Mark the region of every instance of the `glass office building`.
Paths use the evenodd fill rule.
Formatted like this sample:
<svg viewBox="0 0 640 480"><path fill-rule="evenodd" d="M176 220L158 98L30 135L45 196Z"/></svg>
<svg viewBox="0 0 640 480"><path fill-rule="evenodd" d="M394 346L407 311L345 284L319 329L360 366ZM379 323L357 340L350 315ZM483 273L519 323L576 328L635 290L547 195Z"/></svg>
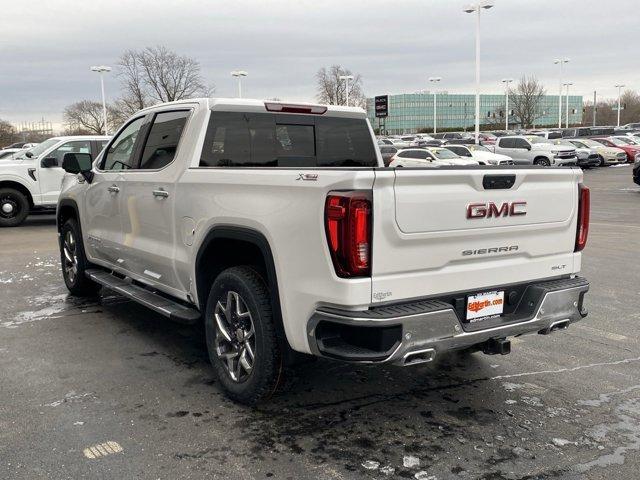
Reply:
<svg viewBox="0 0 640 480"><path fill-rule="evenodd" d="M433 129L433 93L420 93L388 95L388 115L385 120L376 118L374 112L374 98L367 99L367 114L375 130L383 126L388 134L416 133L420 129ZM437 130L444 129L465 131L473 131L475 127L475 94L449 94L445 92L436 94ZM505 94L484 95L480 95L480 119L481 129L504 129L505 121ZM535 123L535 127L558 127L558 95L545 95L542 100L540 108L541 114ZM582 122L583 106L583 97L569 95L569 124L578 124ZM511 104L509 122L511 128L522 127L513 113ZM566 105L566 97L562 96L562 124L565 125Z"/></svg>

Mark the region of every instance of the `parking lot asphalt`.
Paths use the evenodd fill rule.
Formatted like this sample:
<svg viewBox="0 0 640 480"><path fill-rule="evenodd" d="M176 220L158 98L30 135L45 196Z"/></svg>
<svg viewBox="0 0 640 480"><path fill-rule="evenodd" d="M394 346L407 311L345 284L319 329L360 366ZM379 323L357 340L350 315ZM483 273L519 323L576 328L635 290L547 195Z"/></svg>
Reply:
<svg viewBox="0 0 640 480"><path fill-rule="evenodd" d="M585 171L585 182L593 191L590 240L583 258L583 273L592 283L587 299L590 316L566 331L547 336L534 335L515 339L509 356L445 355L434 364L407 368L356 366L317 360L294 368L285 389L269 405L255 410L239 406L223 397L209 366L201 328L176 325L144 308L106 292L98 301L68 298L60 273L54 217L33 215L22 228L0 230L0 479L263 479L458 478L481 479L639 479L640 464L640 257L640 189L631 182L631 166Z"/></svg>

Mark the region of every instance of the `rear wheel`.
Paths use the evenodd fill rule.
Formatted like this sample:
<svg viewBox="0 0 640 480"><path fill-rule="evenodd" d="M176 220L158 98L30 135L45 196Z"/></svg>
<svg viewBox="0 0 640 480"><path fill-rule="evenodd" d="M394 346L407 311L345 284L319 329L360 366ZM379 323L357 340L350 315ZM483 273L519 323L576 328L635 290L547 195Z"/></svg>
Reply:
<svg viewBox="0 0 640 480"><path fill-rule="evenodd" d="M63 276L66 286L71 294L77 296L93 296L98 293L100 286L86 277L85 272L92 266L87 260L85 255L81 232L79 225L75 219L68 219L62 227L60 233L61 237L60 241L61 261Z"/></svg>
<svg viewBox="0 0 640 480"><path fill-rule="evenodd" d="M2 188L0 191L0 227L14 227L19 225L24 222L29 213L30 207L29 201L24 193L21 192L12 188Z"/></svg>
<svg viewBox="0 0 640 480"><path fill-rule="evenodd" d="M207 300L205 323L207 346L211 363L219 380L227 395L234 400L247 405L255 405L264 401L271 397L282 381L283 366L283 356L274 320L269 291L263 279L253 268L246 266L237 266L223 271L215 280Z"/></svg>
<svg viewBox="0 0 640 480"><path fill-rule="evenodd" d="M534 160L534 164L536 165L545 166L549 166L551 165L550 161L546 158L542 157L543 158L538 158Z"/></svg>
<svg viewBox="0 0 640 480"><path fill-rule="evenodd" d="M603 156L599 155L599 159L600 161L599 165L600 167L604 167L605 165L605 161Z"/></svg>

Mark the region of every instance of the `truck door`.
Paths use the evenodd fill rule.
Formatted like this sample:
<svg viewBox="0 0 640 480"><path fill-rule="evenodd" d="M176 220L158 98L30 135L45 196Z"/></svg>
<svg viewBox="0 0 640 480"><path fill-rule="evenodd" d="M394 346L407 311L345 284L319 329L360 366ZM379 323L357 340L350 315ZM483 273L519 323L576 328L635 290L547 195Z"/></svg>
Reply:
<svg viewBox="0 0 640 480"><path fill-rule="evenodd" d="M176 276L174 265L176 234L176 224L174 216L175 184L182 173L187 159L180 161L179 142L191 111L185 108L158 112L154 115L140 149L140 159L133 170L128 172L122 195L123 246L122 251L125 268L150 284L163 286L178 290L184 290Z"/></svg>

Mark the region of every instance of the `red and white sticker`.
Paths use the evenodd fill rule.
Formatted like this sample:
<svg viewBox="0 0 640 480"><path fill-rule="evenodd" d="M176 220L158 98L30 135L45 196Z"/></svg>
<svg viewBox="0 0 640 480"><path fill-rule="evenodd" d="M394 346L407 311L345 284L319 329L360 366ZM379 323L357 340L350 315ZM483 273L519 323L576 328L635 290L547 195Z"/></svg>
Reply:
<svg viewBox="0 0 640 480"><path fill-rule="evenodd" d="M467 304L466 319L469 321L477 321L482 318L489 317L498 316L502 314L504 309L504 291L491 291L469 296L467 299Z"/></svg>

